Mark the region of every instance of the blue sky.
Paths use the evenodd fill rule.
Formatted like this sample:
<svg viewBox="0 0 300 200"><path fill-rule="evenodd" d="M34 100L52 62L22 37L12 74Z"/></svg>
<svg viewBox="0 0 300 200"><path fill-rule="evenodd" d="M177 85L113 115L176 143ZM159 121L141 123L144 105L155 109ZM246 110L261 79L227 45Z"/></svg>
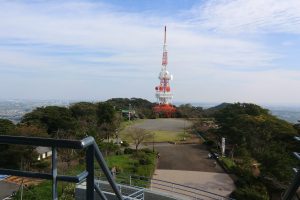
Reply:
<svg viewBox="0 0 300 200"><path fill-rule="evenodd" d="M0 99L54 99L77 100L103 100L114 97L140 97L155 101L154 88L158 83L157 77L160 69L163 37L163 26L167 24L167 38L169 54L169 71L175 76L171 84L176 102L249 102L267 104L300 104L300 56L300 0L287 0L283 1L271 0L166 0L157 1L141 0L102 0L48 1L38 0L32 1L0 0Z"/></svg>

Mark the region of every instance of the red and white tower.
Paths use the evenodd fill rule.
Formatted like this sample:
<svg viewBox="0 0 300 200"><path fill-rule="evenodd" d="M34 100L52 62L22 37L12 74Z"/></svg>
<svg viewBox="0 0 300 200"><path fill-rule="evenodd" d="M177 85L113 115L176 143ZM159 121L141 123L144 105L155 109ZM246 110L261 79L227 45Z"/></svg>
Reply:
<svg viewBox="0 0 300 200"><path fill-rule="evenodd" d="M165 25L164 39L163 52L162 63L162 67L158 77L160 81L160 82L159 86L156 86L155 89L156 91L157 105L153 108L155 113L167 117L171 117L173 113L174 114L176 110L174 106L172 106L171 101L173 97L172 93L171 92L170 83L169 83L173 78L173 77L167 70L168 59L168 55L166 41L166 27Z"/></svg>

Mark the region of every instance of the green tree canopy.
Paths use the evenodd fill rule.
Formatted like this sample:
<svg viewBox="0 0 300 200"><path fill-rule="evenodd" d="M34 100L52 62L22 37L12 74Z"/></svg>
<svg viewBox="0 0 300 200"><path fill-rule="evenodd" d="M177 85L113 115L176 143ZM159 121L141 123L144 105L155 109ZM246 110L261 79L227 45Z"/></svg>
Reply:
<svg viewBox="0 0 300 200"><path fill-rule="evenodd" d="M71 111L67 108L66 107L52 106L46 106L48 107L43 107L35 109L35 110L30 113L25 114L21 122L24 123L32 124L40 126L45 127L48 133L48 134L52 134L56 133L60 130L65 131L73 130L76 126L76 122L72 115Z"/></svg>
<svg viewBox="0 0 300 200"><path fill-rule="evenodd" d="M90 102L77 102L79 103L72 104L69 109L71 110L72 114L76 119L82 119L80 118L89 119L91 120L96 118L97 116L97 105Z"/></svg>
<svg viewBox="0 0 300 200"><path fill-rule="evenodd" d="M108 124L112 124L114 120L116 112L114 108L111 104L104 102L99 102L97 108L98 124L100 124L100 125L105 123Z"/></svg>
<svg viewBox="0 0 300 200"><path fill-rule="evenodd" d="M5 119L0 119L0 135L8 135L12 134L15 128L15 126L12 121Z"/></svg>
<svg viewBox="0 0 300 200"><path fill-rule="evenodd" d="M296 165L296 161L292 157L291 152L294 147L293 135L294 137L297 133L297 132L293 125L270 114L267 110L262 108L257 105L244 103L236 103L227 106L219 111L215 116L217 122L219 126L217 132L220 137L225 137L227 142L237 147L236 152L242 156L250 156L262 164L261 167L261 172L265 175L276 177L279 181L287 181L291 178L292 172L290 169Z"/></svg>

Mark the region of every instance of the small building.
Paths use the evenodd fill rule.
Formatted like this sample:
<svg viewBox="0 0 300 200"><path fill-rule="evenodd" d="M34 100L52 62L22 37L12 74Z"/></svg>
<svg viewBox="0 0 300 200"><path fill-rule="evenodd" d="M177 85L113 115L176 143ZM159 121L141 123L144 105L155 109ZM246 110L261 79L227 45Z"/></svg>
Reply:
<svg viewBox="0 0 300 200"><path fill-rule="evenodd" d="M135 110L129 109L131 110L121 110L122 114L122 116L129 119L130 120L136 118L137 118Z"/></svg>
<svg viewBox="0 0 300 200"><path fill-rule="evenodd" d="M38 156L37 160L41 160L46 158L52 156L52 149L48 147L37 147L36 150L37 154L38 152Z"/></svg>

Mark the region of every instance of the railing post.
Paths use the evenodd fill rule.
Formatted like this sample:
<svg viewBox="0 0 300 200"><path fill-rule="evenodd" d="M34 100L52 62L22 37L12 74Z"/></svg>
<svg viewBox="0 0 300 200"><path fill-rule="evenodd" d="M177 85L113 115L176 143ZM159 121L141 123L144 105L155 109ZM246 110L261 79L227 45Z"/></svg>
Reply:
<svg viewBox="0 0 300 200"><path fill-rule="evenodd" d="M86 181L87 182L86 187L86 199L89 200L93 200L94 198L94 149L93 145L92 145L88 147L86 151L86 169L88 173L88 175Z"/></svg>
<svg viewBox="0 0 300 200"><path fill-rule="evenodd" d="M130 175L129 179L130 177L129 183L131 187L132 182L131 175Z"/></svg>
<svg viewBox="0 0 300 200"><path fill-rule="evenodd" d="M57 183L57 151L56 147L52 147L52 199L54 200L58 200Z"/></svg>
<svg viewBox="0 0 300 200"><path fill-rule="evenodd" d="M291 184L285 193L282 199L285 200L289 200L293 199L293 198L296 194L296 192L300 185L300 171L299 169L295 176Z"/></svg>

